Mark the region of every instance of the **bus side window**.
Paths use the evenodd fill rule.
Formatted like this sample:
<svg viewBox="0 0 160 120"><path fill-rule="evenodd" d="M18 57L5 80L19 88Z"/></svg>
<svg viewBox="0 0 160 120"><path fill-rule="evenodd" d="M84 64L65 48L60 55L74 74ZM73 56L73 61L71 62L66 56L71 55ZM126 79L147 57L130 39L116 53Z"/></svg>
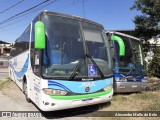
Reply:
<svg viewBox="0 0 160 120"><path fill-rule="evenodd" d="M10 56L13 57L15 56L15 48L12 48L10 52Z"/></svg>

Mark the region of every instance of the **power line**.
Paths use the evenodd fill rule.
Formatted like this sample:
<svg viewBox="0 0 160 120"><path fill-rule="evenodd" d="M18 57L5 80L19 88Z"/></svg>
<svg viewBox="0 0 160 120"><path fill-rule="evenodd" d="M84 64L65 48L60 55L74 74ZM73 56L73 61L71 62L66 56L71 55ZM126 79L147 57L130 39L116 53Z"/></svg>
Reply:
<svg viewBox="0 0 160 120"><path fill-rule="evenodd" d="M40 7L34 9L32 9L32 11L30 11L29 13L24 13L24 14L22 14L14 18L13 18L11 20L8 20L6 23L1 25L0 28L6 27L7 25L8 27L10 26L13 25L13 22L16 23L14 22L16 20L16 21L21 21L16 19L21 19L21 18L24 19L24 18L22 18L23 16L31 15L34 12L35 13L37 11L43 8L44 8L54 3L54 2L56 2L56 0L55 1L51 1L46 4ZM29 18L34 18L31 16ZM25 20L27 20L25 19ZM2 27L2 26L4 26ZM26 17L25 17L26 18Z"/></svg>
<svg viewBox="0 0 160 120"><path fill-rule="evenodd" d="M85 1L83 0L83 17L86 18L85 7Z"/></svg>
<svg viewBox="0 0 160 120"><path fill-rule="evenodd" d="M3 27L9 27L14 25L16 24L12 24L17 22L15 21L20 21L22 19L24 19L24 18L21 17L25 16L27 16L33 14L33 11L35 13L37 11L50 5L54 3L55 2L57 1L55 0L56 1L51 1L44 5L35 9L31 9L33 10L28 13L26 13L19 15L19 16L12 19L8 21L4 24L3 23L0 27L0 29L3 29ZM33 18L34 17L30 16L29 19ZM26 17L25 18L26 21ZM18 20L16 19L20 19Z"/></svg>
<svg viewBox="0 0 160 120"><path fill-rule="evenodd" d="M25 1L26 0L22 0L20 1L6 9L0 12L0 14L1 14L11 9L21 3Z"/></svg>
<svg viewBox="0 0 160 120"><path fill-rule="evenodd" d="M42 5L43 4L44 4L50 1L51 0L46 0L42 2L26 10L15 15L1 22L0 21L0 25L1 25L11 20L16 17L25 13L32 10L33 9L34 9ZM56 0L53 1L55 2Z"/></svg>
<svg viewBox="0 0 160 120"><path fill-rule="evenodd" d="M23 14L6 22L5 24L0 27L2 30L4 26L5 27L9 27L14 25L14 26L17 24L13 24L13 22L16 23L16 21L20 21L24 15L25 16L27 16L33 13L32 12L34 12L39 11L38 10L50 5L54 2L56 1L52 1L48 3L43 6L40 7L36 9L34 9L34 11L32 9L32 11L28 13ZM67 8L68 7L77 5L82 3L82 0L78 0L73 2L69 1L70 2L66 1L69 2L67 4L64 2L63 1L64 4L58 7L59 6L53 7L52 6L52 10L56 10L60 9L58 10L62 9L60 10L64 9L63 10ZM29 17L26 17L29 18L30 19L33 17L31 16ZM59 2L58 0L57 2ZM25 19L27 18L25 17ZM18 19L20 20L17 20Z"/></svg>
<svg viewBox="0 0 160 120"><path fill-rule="evenodd" d="M83 0L78 0L74 1L70 1L67 3L62 2L65 4L62 4L62 5L58 7L56 6L57 7L52 7L51 11L52 10L60 10L61 12L66 9L68 8L66 7L69 7L74 6L79 4L83 4Z"/></svg>
<svg viewBox="0 0 160 120"><path fill-rule="evenodd" d="M14 20L19 21L21 20L17 20L15 19L20 19L24 16L32 14L33 11L34 13L39 10L48 6L49 6L55 2L57 1L55 0L56 1L51 1L44 5L33 10L28 13L25 13L16 17L11 19L12 20L9 20L0 26L0 28L2 28L8 26L9 28L9 26L14 24L12 24L14 22L12 21L16 21ZM51 8L53 8L60 9L58 8L62 9L60 8L65 7L66 10L67 4L65 6L53 7ZM73 3L76 3L73 5L79 4L81 0L79 0ZM57 2L59 2L58 0ZM71 1L70 3L72 3ZM32 18L31 16L30 18ZM78 3L78 1L79 1L79 2ZM63 1L63 3L64 3L64 2ZM68 5L68 7L69 7L69 6ZM55 10L56 9L54 9L54 10ZM23 17L23 19L24 19L24 18ZM3 26L4 27L2 27L2 26ZM12 23L11 23L11 22L12 22Z"/></svg>
<svg viewBox="0 0 160 120"><path fill-rule="evenodd" d="M60 1L55 0L55 1L51 1L44 5L35 9L34 10L33 12L33 8L29 13L21 14L21 15L14 18L6 22L7 24L2 25L0 28L2 30L9 32L11 25L13 29L14 28L18 29L17 28L19 29L20 28L24 25L28 25L28 23L24 23L24 22L23 20L23 24L21 20L22 19L24 19L24 18L22 18L23 16L27 16L27 17L25 17L25 19L25 20L29 18L30 20L32 17L33 16L28 16L29 15L33 14L34 11L34 14L37 10L38 12L38 10L50 5L56 1L59 2ZM59 6L53 7L52 6L52 10L54 7L54 10L58 10L59 8L59 10L62 9L60 10L65 9L68 7L74 6L80 4L84 3L83 2L82 0L78 0L73 2L69 1L66 5L66 3L64 2L61 3L65 3L65 4L62 5L58 7ZM20 21L17 23L21 22L21 24L16 24L17 21ZM14 21L15 24L13 24ZM1 27L4 26L6 27ZM7 29L4 29L5 28Z"/></svg>

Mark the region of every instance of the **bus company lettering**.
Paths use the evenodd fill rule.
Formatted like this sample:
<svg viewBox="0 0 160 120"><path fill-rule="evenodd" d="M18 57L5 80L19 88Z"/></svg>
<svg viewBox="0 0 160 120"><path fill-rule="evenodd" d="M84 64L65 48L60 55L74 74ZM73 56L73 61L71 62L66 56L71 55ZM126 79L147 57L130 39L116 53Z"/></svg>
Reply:
<svg viewBox="0 0 160 120"><path fill-rule="evenodd" d="M91 82L81 82L83 83L79 86L80 88L85 87L95 87L96 86L94 82L93 81Z"/></svg>

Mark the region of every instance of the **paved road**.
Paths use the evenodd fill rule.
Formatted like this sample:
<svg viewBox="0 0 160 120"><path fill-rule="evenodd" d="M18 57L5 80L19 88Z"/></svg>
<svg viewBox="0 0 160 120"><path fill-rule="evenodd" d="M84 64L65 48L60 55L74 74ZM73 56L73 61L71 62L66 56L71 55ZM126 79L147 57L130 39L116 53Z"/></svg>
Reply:
<svg viewBox="0 0 160 120"><path fill-rule="evenodd" d="M19 88L13 81L9 81L4 87L1 91L0 89L0 111L35 111L39 112L40 111L35 105L31 103L27 103L25 99L25 97L23 93ZM13 118L10 119L22 120L20 119L26 120L30 119L35 120L40 119L38 120L55 119L65 119L70 120L74 119L79 120L87 118L83 116L87 116L90 117L94 114L98 114L93 112L95 112L104 108L108 108L106 107L110 106L110 102L109 102L107 103L96 105L84 107L71 109L67 110L58 111L50 112L41 112L38 114L45 116L43 117L36 117L24 118L26 117L20 118L21 117ZM11 118L6 117L5 119L9 119ZM8 77L7 74L6 77ZM1 117L0 119L1 120Z"/></svg>

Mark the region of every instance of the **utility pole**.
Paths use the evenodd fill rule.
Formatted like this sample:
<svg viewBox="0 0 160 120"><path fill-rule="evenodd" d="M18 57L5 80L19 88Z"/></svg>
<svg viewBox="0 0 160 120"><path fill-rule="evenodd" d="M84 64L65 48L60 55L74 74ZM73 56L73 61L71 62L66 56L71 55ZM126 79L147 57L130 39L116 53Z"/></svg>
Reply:
<svg viewBox="0 0 160 120"><path fill-rule="evenodd" d="M83 0L83 17L86 18L85 7L85 1Z"/></svg>

